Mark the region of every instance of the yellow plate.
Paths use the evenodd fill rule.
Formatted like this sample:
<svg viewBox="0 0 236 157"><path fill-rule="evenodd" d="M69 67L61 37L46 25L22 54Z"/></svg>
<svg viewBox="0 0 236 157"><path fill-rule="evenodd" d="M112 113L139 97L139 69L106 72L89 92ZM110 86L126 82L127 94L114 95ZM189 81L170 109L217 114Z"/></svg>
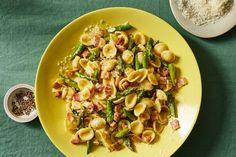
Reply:
<svg viewBox="0 0 236 157"><path fill-rule="evenodd" d="M73 21L61 30L50 43L44 53L39 65L37 73L35 85L36 89L36 101L39 118L45 131L52 142L61 152L67 156L86 157L94 156L99 157L118 157L122 156L133 157L159 157L172 155L184 142L190 133L196 121L199 112L202 92L200 72L194 56L190 48L186 42L178 32L163 20L153 15L143 11L131 8L119 8L108 8L95 11L84 15ZM128 21L139 30L147 35L160 40L168 44L169 47L179 58L177 65L181 70L181 75L186 77L190 83L182 89L180 91L176 98L178 102L178 114L181 127L178 131L172 131L169 125L163 131L158 142L152 145L142 144L136 144L138 153L134 153L127 149L110 153L107 152L104 147L99 147L90 154L86 156L86 146L82 145L77 146L70 144L70 141L72 134L66 131L64 127L65 109L65 102L58 99L51 93L52 84L56 77L58 77L58 71L57 62L61 60L70 53L73 47L79 43L79 37L86 26L97 23L101 19L105 20L108 24L115 25L121 24Z"/></svg>

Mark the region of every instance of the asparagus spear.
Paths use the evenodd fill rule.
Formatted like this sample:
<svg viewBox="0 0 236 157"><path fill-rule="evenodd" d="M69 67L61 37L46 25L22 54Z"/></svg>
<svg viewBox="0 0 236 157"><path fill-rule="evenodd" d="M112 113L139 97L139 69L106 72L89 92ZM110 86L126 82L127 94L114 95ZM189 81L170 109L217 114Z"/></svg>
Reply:
<svg viewBox="0 0 236 157"><path fill-rule="evenodd" d="M132 141L128 138L125 140L125 144L131 151L136 152L135 147L135 146Z"/></svg>
<svg viewBox="0 0 236 157"><path fill-rule="evenodd" d="M174 98L170 93L168 96L168 101L167 101L169 109L170 109L170 112L171 116L176 117L177 117L176 111L175 108L175 102Z"/></svg>
<svg viewBox="0 0 236 157"><path fill-rule="evenodd" d="M137 98L137 102L139 102L144 96L145 95L145 91L144 90L140 90L142 91L139 91Z"/></svg>
<svg viewBox="0 0 236 157"><path fill-rule="evenodd" d="M83 52L83 50L87 47L83 44L81 42L78 48L77 48L73 54L72 53L71 60L72 60L78 55L82 52Z"/></svg>
<svg viewBox="0 0 236 157"><path fill-rule="evenodd" d="M63 79L63 80L66 84L67 85L73 88L78 91L80 90L76 82L72 80L71 79L66 77L62 75L60 75Z"/></svg>
<svg viewBox="0 0 236 157"><path fill-rule="evenodd" d="M87 141L87 154L89 154L92 150L92 140L88 140L90 141Z"/></svg>
<svg viewBox="0 0 236 157"><path fill-rule="evenodd" d="M106 110L106 114L107 120L110 124L113 120L114 118L113 103L111 100L110 100L108 100L107 103Z"/></svg>
<svg viewBox="0 0 236 157"><path fill-rule="evenodd" d="M91 51L90 55L88 59L91 61L95 61L98 56L100 52L100 48L96 48L92 50Z"/></svg>
<svg viewBox="0 0 236 157"><path fill-rule="evenodd" d="M130 111L128 111L124 109L123 110L124 115L130 119L132 121L134 121L136 119L132 112Z"/></svg>
<svg viewBox="0 0 236 157"><path fill-rule="evenodd" d="M170 76L172 84L175 86L175 82L176 84L175 79L175 68L173 64L169 64L167 65Z"/></svg>
<svg viewBox="0 0 236 157"><path fill-rule="evenodd" d="M111 33L117 31L123 31L128 30L134 27L132 26L128 23L126 23L121 25L120 25L108 28L108 30L107 31Z"/></svg>
<svg viewBox="0 0 236 157"><path fill-rule="evenodd" d="M121 130L115 135L115 137L120 138L121 138L128 134L129 130L128 128L125 128Z"/></svg>
<svg viewBox="0 0 236 157"><path fill-rule="evenodd" d="M110 100L112 101L116 100L124 96L128 96L127 95L132 93L136 91L137 89L137 87L128 87L127 89L120 93L118 93L116 97Z"/></svg>
<svg viewBox="0 0 236 157"><path fill-rule="evenodd" d="M149 39L146 45L146 49L144 53L143 66L143 68L147 68L148 67L148 63L151 57L151 52L153 40L154 39L150 38Z"/></svg>
<svg viewBox="0 0 236 157"><path fill-rule="evenodd" d="M98 81L97 78L94 78L83 74L79 72L76 72L75 74L80 77L86 79L90 81Z"/></svg>
<svg viewBox="0 0 236 157"><path fill-rule="evenodd" d="M128 50L132 50L134 42L133 38L130 38L129 41L128 46Z"/></svg>

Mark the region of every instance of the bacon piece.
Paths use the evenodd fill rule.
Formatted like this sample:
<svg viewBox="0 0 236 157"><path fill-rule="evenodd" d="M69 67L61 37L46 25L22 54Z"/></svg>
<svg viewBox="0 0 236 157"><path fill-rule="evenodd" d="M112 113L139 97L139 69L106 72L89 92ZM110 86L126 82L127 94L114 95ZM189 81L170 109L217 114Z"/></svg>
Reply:
<svg viewBox="0 0 236 157"><path fill-rule="evenodd" d="M75 136L71 141L71 143L76 145L80 143L81 143L81 141L78 136L79 135L75 135Z"/></svg>
<svg viewBox="0 0 236 157"><path fill-rule="evenodd" d="M160 77L159 83L162 85L165 85L167 83L168 77Z"/></svg>
<svg viewBox="0 0 236 157"><path fill-rule="evenodd" d="M112 144L112 147L113 149L118 151L121 150L122 146L121 148L122 145L120 143L116 142Z"/></svg>
<svg viewBox="0 0 236 157"><path fill-rule="evenodd" d="M145 143L150 143L152 139L152 137L150 136L142 136L142 141Z"/></svg>
<svg viewBox="0 0 236 157"><path fill-rule="evenodd" d="M119 37L116 44L119 45L124 45L124 43L125 41L123 37Z"/></svg>
<svg viewBox="0 0 236 157"><path fill-rule="evenodd" d="M56 91L55 94L56 97L60 97L62 95L62 91Z"/></svg>
<svg viewBox="0 0 236 157"><path fill-rule="evenodd" d="M75 93L72 98L72 100L77 101L82 101L81 97L80 97L79 93Z"/></svg>
<svg viewBox="0 0 236 157"><path fill-rule="evenodd" d="M186 78L180 78L178 79L177 80L177 88L180 88L188 84L188 82Z"/></svg>
<svg viewBox="0 0 236 157"><path fill-rule="evenodd" d="M62 85L57 82L56 81L53 85L54 90L55 89L58 89L62 87Z"/></svg>
<svg viewBox="0 0 236 157"><path fill-rule="evenodd" d="M111 129L115 130L116 129L118 125L117 126L117 122L113 121L110 125Z"/></svg>
<svg viewBox="0 0 236 157"><path fill-rule="evenodd" d="M108 96L110 96L112 93L112 86L111 85L107 85L107 87L106 85L104 89L106 94Z"/></svg>
<svg viewBox="0 0 236 157"><path fill-rule="evenodd" d="M81 55L83 58L87 58L90 54L90 53L87 49L83 51Z"/></svg>
<svg viewBox="0 0 236 157"><path fill-rule="evenodd" d="M125 47L120 45L116 45L117 48L120 53L121 51L121 53L125 51L127 49Z"/></svg>
<svg viewBox="0 0 236 157"><path fill-rule="evenodd" d="M169 74L168 68L167 67L163 67L160 74L163 76L168 76Z"/></svg>
<svg viewBox="0 0 236 157"><path fill-rule="evenodd" d="M176 119L172 121L171 120L170 124L172 128L172 129L176 130L180 128L180 125L178 120Z"/></svg>
<svg viewBox="0 0 236 157"><path fill-rule="evenodd" d="M95 91L100 93L101 92L103 91L104 87L104 86L100 84L96 84L95 89Z"/></svg>
<svg viewBox="0 0 236 157"><path fill-rule="evenodd" d="M152 111L151 114L151 120L154 121L158 120L158 115L159 115L157 111Z"/></svg>
<svg viewBox="0 0 236 157"><path fill-rule="evenodd" d="M101 78L104 79L109 79L110 77L110 73L107 71L102 71L101 74Z"/></svg>

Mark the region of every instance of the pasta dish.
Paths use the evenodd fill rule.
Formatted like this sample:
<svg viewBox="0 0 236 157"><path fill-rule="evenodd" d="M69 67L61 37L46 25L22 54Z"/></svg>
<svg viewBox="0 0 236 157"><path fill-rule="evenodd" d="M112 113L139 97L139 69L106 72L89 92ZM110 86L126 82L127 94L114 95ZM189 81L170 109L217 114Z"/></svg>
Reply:
<svg viewBox="0 0 236 157"><path fill-rule="evenodd" d="M117 151L121 149L125 146L135 152L135 143L142 143L151 144L157 142L160 135L165 126L169 124L175 131L180 128L179 122L177 118L177 112L175 102L175 93L183 86L187 84L187 79L176 75L176 67L174 64L177 58L165 43L147 36L128 23L126 23L116 26L109 26L105 22L101 22L95 25L88 26L79 38L80 42L73 52L58 64L59 68L59 75L53 84L52 90L56 97L65 100L66 115L65 116L65 125L66 129L72 132L73 136L71 140L71 144L87 144L87 154L91 152L95 146L103 146L109 151Z"/></svg>

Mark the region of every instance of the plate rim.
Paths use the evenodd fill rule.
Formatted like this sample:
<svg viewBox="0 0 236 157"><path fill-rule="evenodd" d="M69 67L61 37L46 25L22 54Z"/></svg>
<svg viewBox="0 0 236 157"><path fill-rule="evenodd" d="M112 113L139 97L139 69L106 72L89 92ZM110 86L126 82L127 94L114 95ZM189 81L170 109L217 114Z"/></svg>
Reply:
<svg viewBox="0 0 236 157"><path fill-rule="evenodd" d="M197 71L199 75L200 91L199 95L200 97L199 102L199 106L197 109L196 115L193 119L193 123L192 123L190 128L186 135L183 139L182 143L172 152L171 152L170 156L174 154L185 142L187 138L188 138L194 127L198 118L201 106L202 98L202 79L201 74L198 63L194 54L191 48L188 43L180 33L171 25L163 19L156 15L144 10L131 7L105 7L105 8L93 10L83 14L77 17L64 26L63 28L59 30L56 34L51 40L48 44L42 55L37 68L35 79L35 95L36 107L39 119L43 129L50 141L62 154L66 156L67 154L61 148L52 138L49 134L42 120L40 112L38 112L38 99L37 94L39 89L38 88L38 81L39 77L38 77L40 69L41 69L43 61L46 55L46 53L51 46L54 41L55 40L71 25L82 18L95 13L109 10L120 9L132 10L138 12L140 12L146 14L155 18L157 18L163 22L164 22L169 25L171 29L172 29L186 42L189 49L191 50L192 54L197 66Z"/></svg>

